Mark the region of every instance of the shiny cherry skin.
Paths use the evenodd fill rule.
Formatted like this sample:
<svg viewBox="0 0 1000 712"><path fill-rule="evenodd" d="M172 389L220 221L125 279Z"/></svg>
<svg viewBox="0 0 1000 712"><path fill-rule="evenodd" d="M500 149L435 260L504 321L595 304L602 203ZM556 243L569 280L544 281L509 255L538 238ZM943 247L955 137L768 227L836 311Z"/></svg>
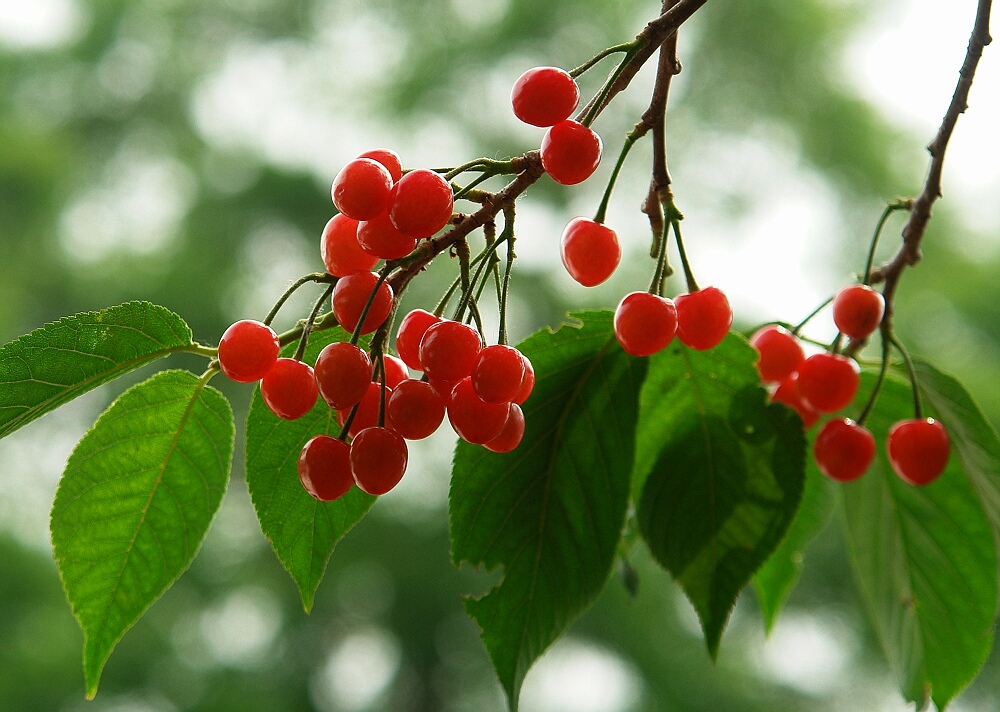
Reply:
<svg viewBox="0 0 1000 712"><path fill-rule="evenodd" d="M355 483L351 469L350 456L350 445L336 438L325 435L317 435L308 441L301 451L298 461L298 470L299 478L305 490L315 499L325 502L333 501L345 495Z"/></svg>
<svg viewBox="0 0 1000 712"><path fill-rule="evenodd" d="M805 359L805 354L801 344L796 336L780 325L768 325L755 332L749 341L759 354L757 369L764 383L780 383L796 372Z"/></svg>
<svg viewBox="0 0 1000 712"><path fill-rule="evenodd" d="M406 174L393 186L389 200L388 214L391 222L398 230L416 239L431 237L450 222L453 213L454 195L450 184L441 175L427 169L417 169Z"/></svg>
<svg viewBox="0 0 1000 712"><path fill-rule="evenodd" d="M372 495L383 495L393 489L401 479L406 470L408 455L406 443L400 435L388 429L379 427L370 427L360 431L351 444L351 467L356 484L365 492Z"/></svg>
<svg viewBox="0 0 1000 712"><path fill-rule="evenodd" d="M411 368L417 371L424 371L419 356L420 342L428 328L444 320L422 309L415 309L405 316L399 326L396 337L396 349L401 359Z"/></svg>
<svg viewBox="0 0 1000 712"><path fill-rule="evenodd" d="M374 272L360 272L341 278L336 284L332 298L332 309L340 325L348 332L354 331L371 294L379 279ZM384 322L392 309L393 293L387 282L382 282L362 325L361 334L373 333Z"/></svg>
<svg viewBox="0 0 1000 712"><path fill-rule="evenodd" d="M632 292L624 297L617 307L614 318L614 329L617 340L624 350L632 356L642 357L654 354L662 350L672 341L677 330L677 310L672 300L645 292Z"/></svg>
<svg viewBox="0 0 1000 712"><path fill-rule="evenodd" d="M406 439L415 440L426 438L435 432L441 424L445 415L445 402L439 393L427 382L409 379L399 384L394 390L386 405L386 416L393 429Z"/></svg>
<svg viewBox="0 0 1000 712"><path fill-rule="evenodd" d="M475 444L484 444L499 436L508 418L510 409L508 403L486 403L476 394L471 382L471 378L465 377L454 387L447 410L450 423L460 437L468 442Z"/></svg>
<svg viewBox="0 0 1000 712"><path fill-rule="evenodd" d="M535 373L532 365L529 359L521 353L524 364L524 374L518 391L512 399L512 402L518 405L522 405L528 398L533 390L535 383Z"/></svg>
<svg viewBox="0 0 1000 712"><path fill-rule="evenodd" d="M819 421L820 413L803 400L798 388L798 373L793 373L778 385L772 396L772 400L790 407L797 411L803 423L805 430L809 429Z"/></svg>
<svg viewBox="0 0 1000 712"><path fill-rule="evenodd" d="M269 409L280 418L287 420L295 420L309 412L318 400L318 388L312 367L300 361L289 358L279 358L261 381L260 389L263 400Z"/></svg>
<svg viewBox="0 0 1000 712"><path fill-rule="evenodd" d="M420 342L419 357L424 373L432 380L456 383L471 374L481 349L481 342L479 334L475 329L461 322L447 320L430 326L425 332Z"/></svg>
<svg viewBox="0 0 1000 712"><path fill-rule="evenodd" d="M524 375L524 360L519 351L512 347L504 345L494 345L484 348L479 354L472 375L472 384L477 395L487 403L502 403L511 402L519 393Z"/></svg>
<svg viewBox="0 0 1000 712"><path fill-rule="evenodd" d="M389 260L398 259L412 252L417 243L416 239L396 229L389 219L388 212L383 212L376 217L358 224L357 239L362 250L369 254L382 259Z"/></svg>
<svg viewBox="0 0 1000 712"><path fill-rule="evenodd" d="M484 444L485 448L496 453L505 453L510 452L517 448L523 438L525 430L525 419L521 409L516 403L510 403L507 421L498 436Z"/></svg>
<svg viewBox="0 0 1000 712"><path fill-rule="evenodd" d="M358 221L340 213L329 220L324 229L321 239L321 253L327 272L338 277L342 277L359 272L368 272L377 264L378 258L364 251L358 241Z"/></svg>
<svg viewBox="0 0 1000 712"><path fill-rule="evenodd" d="M397 182L402 176L402 166L400 157L396 152L389 149L374 149L358 155L358 158L368 158L376 161L385 167L390 174L393 183Z"/></svg>
<svg viewBox="0 0 1000 712"><path fill-rule="evenodd" d="M370 220L386 210L388 205L390 192L393 187L393 180L388 170L378 161L367 158L359 158L350 162L343 167L334 180L331 190L333 201L339 211L349 217L359 221Z"/></svg>
<svg viewBox="0 0 1000 712"><path fill-rule="evenodd" d="M236 382L247 383L259 381L273 367L279 356L280 344L277 335L269 326L255 320L242 320L234 323L224 333L218 348L218 356L220 368L227 377Z"/></svg>
<svg viewBox="0 0 1000 712"><path fill-rule="evenodd" d="M842 355L823 352L809 357L800 365L797 378L798 390L805 403L820 413L830 413L838 411L850 404L857 392L860 384L860 367L854 359Z"/></svg>
<svg viewBox="0 0 1000 712"><path fill-rule="evenodd" d="M563 185L573 185L583 182L595 172L600 162L602 150L602 143L598 134L578 122L571 120L564 120L548 129L541 144L540 154L543 167L554 181Z"/></svg>
<svg viewBox="0 0 1000 712"><path fill-rule="evenodd" d="M569 73L562 69L554 67L535 67L524 72L513 85L511 96L511 103L515 116L523 122L538 127L549 127L569 118L579 103L580 91L576 81Z"/></svg>
<svg viewBox="0 0 1000 712"><path fill-rule="evenodd" d="M730 303L724 292L715 287L707 287L691 293L679 295L674 299L677 311L677 337L687 346L696 350L708 350L722 342L732 325L733 313Z"/></svg>
<svg viewBox="0 0 1000 712"><path fill-rule="evenodd" d="M833 319L838 329L845 335L853 339L865 339L874 332L881 322L884 312L885 304L883 295L868 286L858 284L845 287L838 292L833 303Z"/></svg>
<svg viewBox="0 0 1000 712"><path fill-rule="evenodd" d="M607 226L584 217L577 217L570 221L564 230L561 240L561 257L566 270L574 280L586 287L596 286L607 280L616 269L621 260L621 249L616 232Z"/></svg>
<svg viewBox="0 0 1000 712"><path fill-rule="evenodd" d="M395 387L409 378L409 373L406 365L400 358L390 355L383 356L383 362L385 373L385 381L387 386L391 388Z"/></svg>
<svg viewBox="0 0 1000 712"><path fill-rule="evenodd" d="M829 478L839 482L849 482L857 479L864 475L874 459L876 446L874 437L869 430L848 418L829 420L819 431L814 444L814 457L821 472Z"/></svg>
<svg viewBox="0 0 1000 712"><path fill-rule="evenodd" d="M887 437L887 450L890 463L897 475L909 484L921 486L931 483L939 477L946 467L950 456L950 439L944 426L938 421L932 418L903 420L892 426Z"/></svg>
<svg viewBox="0 0 1000 712"><path fill-rule="evenodd" d="M357 411L348 432L348 437L353 437L364 429L378 425L378 415L381 396L380 391L381 385L377 382L370 382L366 391L357 406ZM337 421L342 427L351 413L352 407L337 410ZM385 397L387 402L391 398L392 389L387 386ZM389 427L387 420L385 427Z"/></svg>
<svg viewBox="0 0 1000 712"><path fill-rule="evenodd" d="M367 353L359 347L346 342L336 342L328 345L320 352L315 364L314 371L320 394L326 403L335 409L349 408L358 403L367 391L372 379L373 365Z"/></svg>

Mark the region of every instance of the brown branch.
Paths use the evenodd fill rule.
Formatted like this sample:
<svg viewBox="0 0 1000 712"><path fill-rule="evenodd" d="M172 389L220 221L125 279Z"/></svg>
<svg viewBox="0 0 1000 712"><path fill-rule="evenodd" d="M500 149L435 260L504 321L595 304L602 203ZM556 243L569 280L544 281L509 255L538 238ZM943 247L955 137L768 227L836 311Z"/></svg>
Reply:
<svg viewBox="0 0 1000 712"><path fill-rule="evenodd" d="M931 156L931 163L923 190L914 202L909 218L902 231L903 242L895 255L888 261L872 272L870 282L884 281L883 293L886 304L885 315L883 319L883 335L891 334L891 324L895 293L905 267L917 265L921 258L920 246L935 202L942 195L941 180L946 149L960 114L968 108L968 98L978 64L985 47L990 44L989 24L992 0L979 0L975 23L970 36L966 56L960 71L960 77L945 115L934 139L926 148Z"/></svg>

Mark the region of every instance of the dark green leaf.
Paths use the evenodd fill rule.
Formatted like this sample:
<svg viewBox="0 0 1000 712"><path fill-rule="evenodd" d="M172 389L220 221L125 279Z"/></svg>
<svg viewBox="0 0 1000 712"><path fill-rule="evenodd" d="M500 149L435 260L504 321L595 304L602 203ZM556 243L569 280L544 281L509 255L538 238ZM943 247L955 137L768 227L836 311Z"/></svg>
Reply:
<svg viewBox="0 0 1000 712"><path fill-rule="evenodd" d="M339 434L335 413L321 398L309 413L294 421L281 420L266 407L257 388L254 394L247 421L246 438L246 475L249 492L264 534L281 562L297 584L305 611L311 610L315 594L335 546L368 511L376 498L354 487L344 496L333 502L319 502L309 495L301 485L296 471L299 453L307 441L317 434ZM313 334L304 359L313 364L321 349L330 342L347 340L349 336L340 327ZM285 349L285 355L290 356L295 348L294 343Z"/></svg>
<svg viewBox="0 0 1000 712"><path fill-rule="evenodd" d="M193 347L191 330L181 318L165 308L146 302L134 301L100 311L77 314L46 325L0 347L0 438L84 393L157 359Z"/></svg>
<svg viewBox="0 0 1000 712"><path fill-rule="evenodd" d="M766 629L771 630L801 574L805 550L815 537L826 528L836 507L837 492L833 482L819 472L812 458L808 456L805 481L801 503L784 539L754 576L754 585L762 611ZM813 438L809 438L808 452L812 451Z"/></svg>
<svg viewBox="0 0 1000 712"><path fill-rule="evenodd" d="M904 695L919 706L930 695L940 710L974 677L991 649L997 604L997 559L992 531L983 507L964 473L961 458L953 455L945 472L934 483L922 488L906 484L890 470L883 447L889 427L897 421L914 417L909 385L889 377L867 425L880 445L874 464L863 478L842 487L842 501L852 562L874 626ZM854 404L861 404L875 379L866 373L861 394Z"/></svg>
<svg viewBox="0 0 1000 712"><path fill-rule="evenodd" d="M70 456L52 508L51 531L55 555L67 597L85 633L84 664L88 698L95 695L102 669L114 646L141 615L190 565L221 502L228 480L234 440L233 414L224 396L187 371L164 371L124 392L102 415Z"/></svg>
<svg viewBox="0 0 1000 712"><path fill-rule="evenodd" d="M721 635L741 589L782 540L797 510L803 489L805 440L800 419L780 404L767 404L767 392L761 387L755 366L756 354L743 338L731 333L718 347L706 352L691 351L677 342L652 358L642 396L637 443L635 491L642 492L638 506L639 528L657 560L675 576L699 614L710 653L715 657Z"/></svg>
<svg viewBox="0 0 1000 712"><path fill-rule="evenodd" d="M638 397L647 362L627 356L614 339L610 311L574 314L583 324L537 333L518 346L532 361L538 378L534 392L525 405L526 431L521 445L512 452L501 456L463 442L457 446L450 495L450 526L453 562L505 568L502 582L482 598L466 600L466 610L481 626L483 640L513 710L517 708L520 687L530 666L596 598L610 574L627 507Z"/></svg>

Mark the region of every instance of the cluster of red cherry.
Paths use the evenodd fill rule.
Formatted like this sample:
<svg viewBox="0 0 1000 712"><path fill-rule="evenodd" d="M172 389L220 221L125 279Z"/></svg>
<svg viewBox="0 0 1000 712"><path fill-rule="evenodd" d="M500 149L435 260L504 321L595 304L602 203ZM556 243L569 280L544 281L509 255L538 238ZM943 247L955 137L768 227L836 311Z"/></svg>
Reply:
<svg viewBox="0 0 1000 712"><path fill-rule="evenodd" d="M772 399L794 408L800 414L806 428L812 427L823 414L839 411L852 403L860 384L860 367L854 359L831 351L807 356L795 334L778 325L768 325L757 331L749 340L759 353L758 370L763 381L773 385ZM944 426L933 418L918 418L896 422L889 431L886 444L890 464L899 477L912 485L925 485L937 478L946 467L950 453L950 441ZM821 472L838 482L848 482L859 478L867 471L874 458L876 446L874 436L863 424L847 418L836 418L825 423L815 439L814 457ZM833 302L833 319L840 333L852 339L861 340L868 338L881 323L885 306L883 295L866 285L850 285L839 291Z"/></svg>

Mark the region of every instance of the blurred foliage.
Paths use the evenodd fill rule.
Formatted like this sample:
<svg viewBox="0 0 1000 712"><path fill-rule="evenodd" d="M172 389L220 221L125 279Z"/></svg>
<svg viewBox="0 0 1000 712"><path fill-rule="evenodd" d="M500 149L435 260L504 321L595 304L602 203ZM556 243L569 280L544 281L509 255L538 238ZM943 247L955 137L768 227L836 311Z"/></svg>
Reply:
<svg viewBox="0 0 1000 712"><path fill-rule="evenodd" d="M144 298L183 314L200 340L214 342L232 320L246 315L259 290L272 300L294 275L273 270L302 255L306 272L318 264L317 236L331 211L326 186L337 165L319 172L299 154L285 156L271 144L297 128L283 122L283 106L268 104L254 140L207 131L198 104L210 82L239 55L252 64L240 77L251 79L277 55L311 72L300 79L333 117L347 116L374 135L414 135L413 146L425 143L421 126L438 132L445 147L463 146L487 155L520 153L537 140L484 113L494 72L538 63L574 66L605 46L628 39L655 13L658 3L512 0L484 5L451 0L406 3L351 0L68 0L49 4L71 10L79 31L47 48L0 45L0 340L5 342L58 316ZM488 588L482 578L448 563L444 478L418 466L408 477L428 480L424 505L382 503L338 546L310 617L303 614L294 586L273 556L252 517L238 450L229 498L193 567L125 638L108 665L97 702L83 704L78 655L81 639L48 554L7 535L0 540L0 710L35 710L501 710L503 698L473 624L461 613L460 593ZM673 146L764 127L790 141L802 162L829 180L860 248L884 198L917 191L924 171L923 138L895 128L838 75L844 44L870 11L864 2L766 2L709 4L683 32L684 94L671 102L669 141ZM614 582L554 652L599 649L612 656L634 692L630 710L771 710L874 709L895 694L849 576L838 523L813 546L786 616L825 624L843 640L846 662L826 688L775 673L762 654L762 628L752 597L743 596L714 668L676 586L641 553L635 555L641 583L634 601ZM1000 305L995 279L997 258L975 259L958 247L967 236L960 218L944 205L937 210L925 243L928 266L905 275L897 324L905 342L966 382L994 423L1000 420ZM525 335L593 297L566 294L541 266L516 271L518 335ZM351 679L363 690L379 667L350 667L342 657L380 650L387 676L369 699L348 694ZM627 129L646 104L632 91L601 119L612 136ZM455 266L434 265L407 298L432 304ZM999 686L994 659L963 700L988 706ZM565 208L567 194L544 181L526 199ZM351 76L388 57L396 59L365 86L349 88ZM243 421L250 391L220 383ZM528 677L523 709L553 699L531 688ZM334 152L348 159L357 147L348 135ZM809 656L815 649L788 649L787 656ZM10 487L0 492L15 507L17 492ZM344 27L360 33L346 47ZM838 268L856 268L855 251Z"/></svg>

